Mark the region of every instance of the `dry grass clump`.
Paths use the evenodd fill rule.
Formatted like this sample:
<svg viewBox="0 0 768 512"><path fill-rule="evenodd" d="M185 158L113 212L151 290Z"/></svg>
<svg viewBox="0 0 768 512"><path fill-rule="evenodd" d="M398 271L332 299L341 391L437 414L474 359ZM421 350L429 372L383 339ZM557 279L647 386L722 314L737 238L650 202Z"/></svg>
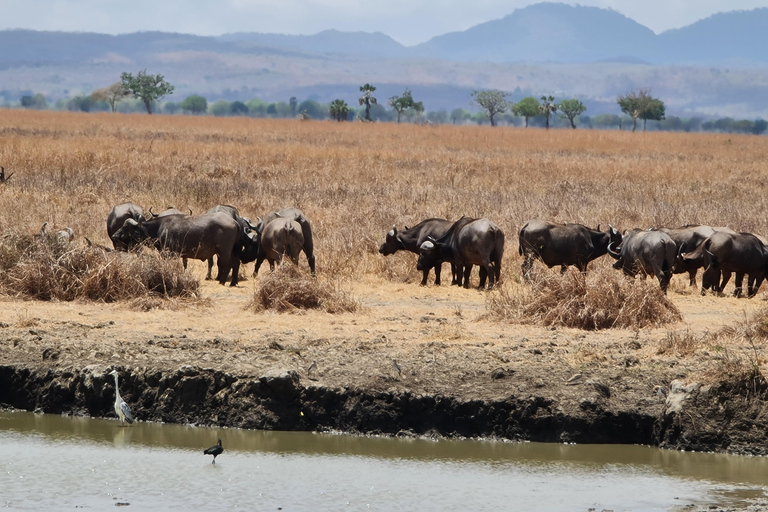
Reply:
<svg viewBox="0 0 768 512"><path fill-rule="evenodd" d="M283 312L305 309L321 309L329 313L357 312L362 305L348 293L339 289L329 281L313 277L305 271L290 263L285 263L276 267L276 270L261 278L261 286L255 293L252 301L249 307L253 307L256 311L271 309Z"/></svg>
<svg viewBox="0 0 768 512"><path fill-rule="evenodd" d="M191 297L198 291L199 282L184 271L179 258L162 255L152 251L141 254L106 252L102 249L78 244L61 244L48 237L28 237L12 235L3 237L0 243L0 254L14 255L15 263L0 271L0 292L32 299L69 301L80 299L109 302L149 297Z"/></svg>
<svg viewBox="0 0 768 512"><path fill-rule="evenodd" d="M694 354L697 349L703 345L704 337L698 339L691 330L688 329L683 332L671 331L667 332L666 336L661 340L657 352L658 355L667 354L676 355L682 357L690 356Z"/></svg>
<svg viewBox="0 0 768 512"><path fill-rule="evenodd" d="M599 267L585 275L573 269L562 275L554 271L542 270L534 274L529 287L517 288L515 293L505 287L489 296L488 307L492 317L548 326L553 325L591 330L614 328L640 328L668 324L682 320L680 312L662 293L656 280L630 280L615 270Z"/></svg>

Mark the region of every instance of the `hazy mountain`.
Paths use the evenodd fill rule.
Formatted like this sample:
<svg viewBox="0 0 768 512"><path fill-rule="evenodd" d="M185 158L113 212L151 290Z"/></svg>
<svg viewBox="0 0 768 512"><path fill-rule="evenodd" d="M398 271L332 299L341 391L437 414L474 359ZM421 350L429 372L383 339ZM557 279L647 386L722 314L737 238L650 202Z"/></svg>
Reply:
<svg viewBox="0 0 768 512"><path fill-rule="evenodd" d="M462 32L456 32L438 36L412 49L418 56L447 59L500 62L587 62L611 60L642 59L648 54L647 50L656 44L656 35L649 29L614 11L593 7L575 6L553 3L540 3L516 10L504 18L480 24Z"/></svg>
<svg viewBox="0 0 768 512"><path fill-rule="evenodd" d="M768 60L768 8L761 8L748 11L735 11L717 14L685 27L664 32L657 37L661 47L670 51L658 55L657 61L664 63L674 63L687 64L692 63L706 65L727 62L747 64L765 64Z"/></svg>
<svg viewBox="0 0 768 512"><path fill-rule="evenodd" d="M219 36L217 40L224 42L256 42L275 47L291 48L309 52L332 54L364 53L372 57L398 58L406 56L407 52L405 47L390 37L380 32L373 33L361 32L343 32L336 30L326 30L313 35L295 35L252 33L236 33Z"/></svg>
<svg viewBox="0 0 768 512"><path fill-rule="evenodd" d="M241 33L212 37L156 32L116 35L15 30L0 31L0 104L18 104L20 96L40 91L51 100L87 93L118 81L122 71L160 73L177 88L169 100L180 101L190 94L201 94L208 99L285 101L292 96L326 102L340 98L356 106L360 84L375 84L381 106L387 98L409 88L417 101L423 101L428 110L469 108L472 90L494 88L510 91L513 101L528 95L554 94L557 98L576 97L587 103L590 115L603 112L617 113L616 96L633 88L648 87L666 102L668 115L695 112L746 117L768 117L768 51L768 8L717 14L686 27L657 34L614 11L599 8L545 3L520 9L507 16L463 31L442 35L420 45L405 47L383 34L329 30L311 36Z"/></svg>

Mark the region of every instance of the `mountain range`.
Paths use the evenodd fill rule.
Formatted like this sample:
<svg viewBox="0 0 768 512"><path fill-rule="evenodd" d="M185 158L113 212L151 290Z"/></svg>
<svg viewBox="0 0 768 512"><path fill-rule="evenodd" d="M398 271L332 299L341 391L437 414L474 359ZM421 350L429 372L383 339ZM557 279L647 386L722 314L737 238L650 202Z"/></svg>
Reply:
<svg viewBox="0 0 768 512"><path fill-rule="evenodd" d="M52 99L88 92L117 81L122 71L161 73L177 87L173 99L199 93L209 99L247 100L256 97L269 101L286 100L291 96L329 101L338 97L355 104L359 85L370 82L378 86L381 99L401 92L407 87L429 109L468 107L472 90L494 87L511 92L511 100L527 95L552 94L583 99L592 111L615 111L615 96L632 88L649 87L667 103L669 112L699 112L715 115L768 116L768 51L768 8L720 13L684 27L658 34L613 10L554 3L540 3L516 10L505 17L477 25L465 31L443 34L416 46L404 46L383 33L326 31L306 36L238 32L214 37L161 32L141 32L121 35L13 30L0 31L0 101L15 102L20 93L41 92Z"/></svg>

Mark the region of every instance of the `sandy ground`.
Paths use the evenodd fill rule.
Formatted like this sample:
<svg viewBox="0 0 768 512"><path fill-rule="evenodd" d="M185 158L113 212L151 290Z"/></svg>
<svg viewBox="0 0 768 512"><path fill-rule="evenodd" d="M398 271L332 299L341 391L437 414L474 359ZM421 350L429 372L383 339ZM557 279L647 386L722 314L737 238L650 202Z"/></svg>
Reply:
<svg viewBox="0 0 768 512"><path fill-rule="evenodd" d="M293 313L257 312L248 307L259 281L251 278L235 288L203 280L201 290L202 299L167 309L136 311L129 303L106 304L0 300L0 364L22 364L33 366L81 367L93 364L141 368L176 369L183 364L223 370L234 374L258 376L270 371L293 369L310 385L396 390L405 388L415 393L446 394L465 399L487 399L535 392L577 402L591 395L582 384L597 380L612 388L612 400L618 408L661 407L665 399L653 390L677 378L700 380L723 358L722 339L714 343L708 334L738 329L754 311L765 307L764 293L751 300L700 295L686 286L681 276L675 276L669 296L684 316L682 322L662 328L631 330L614 329L592 332L565 328L539 327L489 320L486 315L486 292L443 286L396 283L376 278L353 284L349 291L364 304L363 312L334 315L314 310ZM662 348L670 332L694 337L698 345L686 355ZM731 358L753 350L735 335L724 352ZM205 267L195 262L191 268L202 279ZM306 371L316 360L316 371Z"/></svg>

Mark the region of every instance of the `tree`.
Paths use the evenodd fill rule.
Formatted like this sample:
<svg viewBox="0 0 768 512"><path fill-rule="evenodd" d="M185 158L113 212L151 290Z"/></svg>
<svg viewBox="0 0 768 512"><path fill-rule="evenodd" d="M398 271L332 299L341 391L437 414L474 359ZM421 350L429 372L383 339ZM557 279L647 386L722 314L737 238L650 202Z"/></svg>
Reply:
<svg viewBox="0 0 768 512"><path fill-rule="evenodd" d="M248 106L244 102L240 101L233 101L230 105L230 110L232 115L236 115L239 116L243 115L247 115L249 111Z"/></svg>
<svg viewBox="0 0 768 512"><path fill-rule="evenodd" d="M532 96L530 96L520 100L512 106L512 113L517 116L523 117L525 121L525 127L527 128L529 124L529 119L540 114L540 104L538 100Z"/></svg>
<svg viewBox="0 0 768 512"><path fill-rule="evenodd" d="M206 98L198 95L190 95L181 102L181 106L182 110L188 111L194 114L199 114L203 113L207 111L208 105Z"/></svg>
<svg viewBox="0 0 768 512"><path fill-rule="evenodd" d="M564 119L568 119L572 128L577 129L573 120L587 110L587 108L580 100L574 99L567 99L561 101L556 107L562 112L561 117Z"/></svg>
<svg viewBox="0 0 768 512"><path fill-rule="evenodd" d="M96 90L91 93L91 99L94 101L106 101L110 106L112 112L115 112L117 103L128 95L132 94L124 88L122 82L117 82L109 86Z"/></svg>
<svg viewBox="0 0 768 512"><path fill-rule="evenodd" d="M541 103L539 109L540 113L545 116L546 120L545 127L548 131L550 123L550 118L552 114L556 113L558 106L554 103L555 98L550 95L548 96L541 96Z"/></svg>
<svg viewBox="0 0 768 512"><path fill-rule="evenodd" d="M365 118L367 121L371 121L370 110L372 105L377 104L377 100L372 94L377 88L367 83L365 85L360 87L360 91L364 93L359 99L359 105L365 105Z"/></svg>
<svg viewBox="0 0 768 512"><path fill-rule="evenodd" d="M454 124L462 124L471 118L471 113L467 110L461 108L457 108L452 110L450 116L451 122Z"/></svg>
<svg viewBox="0 0 768 512"><path fill-rule="evenodd" d="M506 98L510 93L498 90L494 90L478 91L476 90L472 92L473 102L486 111L488 117L492 126L496 126L494 118L495 115L506 111L508 107Z"/></svg>
<svg viewBox="0 0 768 512"><path fill-rule="evenodd" d="M175 87L165 81L163 75L147 75L146 70L140 71L135 78L131 73L125 72L121 73L121 83L124 89L128 91L135 97L141 100L144 104L148 114L152 114L151 107L152 102L160 99L166 95L172 94Z"/></svg>
<svg viewBox="0 0 768 512"><path fill-rule="evenodd" d="M298 101L296 97L290 97L289 102L290 113L290 117L295 118L297 114Z"/></svg>
<svg viewBox="0 0 768 512"><path fill-rule="evenodd" d="M402 96L395 95L388 99L388 104L393 107L397 114L397 122L400 123L402 113L409 111L419 113L423 112L424 108L422 102L416 102L413 100L411 91L406 88Z"/></svg>
<svg viewBox="0 0 768 512"><path fill-rule="evenodd" d="M665 107L664 102L660 100L655 98L651 98L646 109L641 113L640 118L644 120L643 128L645 132L647 120L653 120L660 121L665 119Z"/></svg>
<svg viewBox="0 0 768 512"><path fill-rule="evenodd" d="M231 112L231 107L229 102L225 100L221 99L216 101L208 107L209 112L213 115L217 117L224 117L228 116Z"/></svg>
<svg viewBox="0 0 768 512"><path fill-rule="evenodd" d="M627 93L618 97L617 102L621 109L621 111L629 116L633 119L633 132L636 131L637 123L637 119L641 118L645 120L650 119L660 120L664 118L665 112L665 107L662 101L652 97L648 88L644 88L637 90L634 89Z"/></svg>
<svg viewBox="0 0 768 512"><path fill-rule="evenodd" d="M329 113L331 118L336 120L339 122L347 120L349 112L349 108L347 104L343 99L337 99L330 103L329 109Z"/></svg>
<svg viewBox="0 0 768 512"><path fill-rule="evenodd" d="M20 102L22 107L32 109L47 109L47 102L45 96L39 93L32 95L28 95L22 96Z"/></svg>

